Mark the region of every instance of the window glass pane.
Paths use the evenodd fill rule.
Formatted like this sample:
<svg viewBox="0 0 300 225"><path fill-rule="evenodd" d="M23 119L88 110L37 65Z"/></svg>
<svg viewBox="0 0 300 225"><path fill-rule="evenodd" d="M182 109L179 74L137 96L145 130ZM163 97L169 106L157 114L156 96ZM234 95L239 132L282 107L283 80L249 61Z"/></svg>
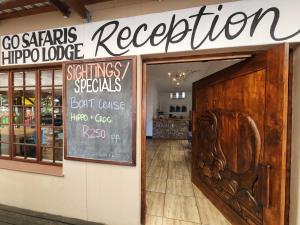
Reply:
<svg viewBox="0 0 300 225"><path fill-rule="evenodd" d="M52 122L52 108L41 108L41 116L40 121L41 125L51 125L52 127L53 122L52 124L53 120Z"/></svg>
<svg viewBox="0 0 300 225"><path fill-rule="evenodd" d="M24 95L25 93L24 100L24 104L28 106L29 105L34 105L35 103L36 96L34 87L30 88L26 88L25 92Z"/></svg>
<svg viewBox="0 0 300 225"><path fill-rule="evenodd" d="M51 147L42 147L41 151L42 155L42 161L51 162L53 162L53 148Z"/></svg>
<svg viewBox="0 0 300 225"><path fill-rule="evenodd" d="M54 126L62 126L63 123L63 119L62 108L54 108Z"/></svg>
<svg viewBox="0 0 300 225"><path fill-rule="evenodd" d="M26 126L25 129L25 143L33 145L37 144L36 143L36 129L37 128L33 127Z"/></svg>
<svg viewBox="0 0 300 225"><path fill-rule="evenodd" d="M0 125L0 142L9 142L9 126L7 125Z"/></svg>
<svg viewBox="0 0 300 225"><path fill-rule="evenodd" d="M23 88L14 88L13 97L13 104L16 105L22 105L24 104L23 97Z"/></svg>
<svg viewBox="0 0 300 225"><path fill-rule="evenodd" d="M8 99L7 88L0 88L0 124L8 124L9 122L9 114Z"/></svg>
<svg viewBox="0 0 300 225"><path fill-rule="evenodd" d="M7 106L8 104L8 88L0 88L0 107L3 106Z"/></svg>
<svg viewBox="0 0 300 225"><path fill-rule="evenodd" d="M62 162L63 156L63 149L61 148L55 148L55 162Z"/></svg>
<svg viewBox="0 0 300 225"><path fill-rule="evenodd" d="M20 158L24 158L26 157L30 159L31 157L32 159L36 158L36 146L28 145L22 145L17 144L13 145L15 152L16 157Z"/></svg>
<svg viewBox="0 0 300 225"><path fill-rule="evenodd" d="M61 128L55 128L54 131L54 141L55 147L59 147L62 148L63 146L63 136L64 138L63 129Z"/></svg>
<svg viewBox="0 0 300 225"><path fill-rule="evenodd" d="M6 86L7 88L8 84L8 74L6 73L0 73L0 86Z"/></svg>
<svg viewBox="0 0 300 225"><path fill-rule="evenodd" d="M27 158L30 158L35 159L36 157L36 146L32 146L30 145L26 146L28 145L25 146L26 150L26 154Z"/></svg>
<svg viewBox="0 0 300 225"><path fill-rule="evenodd" d="M25 143L24 127L25 126L14 126L13 129L13 142L16 143Z"/></svg>
<svg viewBox="0 0 300 225"><path fill-rule="evenodd" d="M24 124L26 125L35 126L36 122L35 113L35 107L25 107L24 114L24 120L25 118Z"/></svg>
<svg viewBox="0 0 300 225"><path fill-rule="evenodd" d="M62 88L55 87L54 94L54 106L62 106Z"/></svg>
<svg viewBox="0 0 300 225"><path fill-rule="evenodd" d="M13 75L13 85L16 86L23 86L23 72L14 72Z"/></svg>
<svg viewBox="0 0 300 225"><path fill-rule="evenodd" d="M48 70L50 71L41 71L41 85L44 86L51 86L52 84L52 70Z"/></svg>
<svg viewBox="0 0 300 225"><path fill-rule="evenodd" d="M53 146L53 131L52 127L42 127L41 130L41 145L52 146Z"/></svg>
<svg viewBox="0 0 300 225"><path fill-rule="evenodd" d="M24 124L23 117L23 107L15 106L13 108L13 123L16 124Z"/></svg>
<svg viewBox="0 0 300 225"><path fill-rule="evenodd" d="M62 75L62 71L60 70L55 70L54 73L55 73L54 84L55 85L62 85L63 84Z"/></svg>
<svg viewBox="0 0 300 225"><path fill-rule="evenodd" d="M0 124L9 124L9 108L7 107L2 106L4 107L0 107Z"/></svg>
<svg viewBox="0 0 300 225"><path fill-rule="evenodd" d="M36 71L26 71L25 74L25 85L28 86L34 86L36 85L35 72Z"/></svg>
<svg viewBox="0 0 300 225"><path fill-rule="evenodd" d="M52 88L50 87L48 88L42 88L41 91L41 106L47 108L51 108L52 106Z"/></svg>
<svg viewBox="0 0 300 225"><path fill-rule="evenodd" d="M1 143L0 144L0 150L1 156L9 156L9 144Z"/></svg>
<svg viewBox="0 0 300 225"><path fill-rule="evenodd" d="M23 145L13 145L14 150L16 158L17 157L19 157L24 158L25 156L25 149Z"/></svg>

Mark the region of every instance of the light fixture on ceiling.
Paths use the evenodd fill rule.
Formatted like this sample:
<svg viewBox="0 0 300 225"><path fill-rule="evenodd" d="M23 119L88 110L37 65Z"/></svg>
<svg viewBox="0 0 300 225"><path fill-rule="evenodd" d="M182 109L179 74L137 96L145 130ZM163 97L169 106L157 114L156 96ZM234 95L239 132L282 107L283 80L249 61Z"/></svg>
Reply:
<svg viewBox="0 0 300 225"><path fill-rule="evenodd" d="M178 86L182 85L182 84L186 79L189 76L194 73L200 71L198 70L185 70L187 71L175 72L168 72L168 76L170 79L173 85Z"/></svg>
<svg viewBox="0 0 300 225"><path fill-rule="evenodd" d="M185 71L181 72L168 72L168 76L174 85L178 86L186 79L187 75Z"/></svg>

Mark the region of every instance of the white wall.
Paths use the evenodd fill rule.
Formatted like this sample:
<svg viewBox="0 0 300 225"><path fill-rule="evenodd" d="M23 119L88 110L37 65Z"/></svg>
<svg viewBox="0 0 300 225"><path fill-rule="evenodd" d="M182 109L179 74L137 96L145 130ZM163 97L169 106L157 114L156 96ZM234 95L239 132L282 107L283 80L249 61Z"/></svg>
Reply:
<svg viewBox="0 0 300 225"><path fill-rule="evenodd" d="M170 99L170 93L168 92L160 92L159 95L160 96L159 101L159 106L160 111L162 111L167 115L172 114L177 117L182 116L186 118L190 117L189 116L189 111L193 110L192 109L192 92L186 92L186 98L184 99ZM185 105L187 108L187 112L179 112L181 113L175 112L169 112L169 108L171 104L172 105L175 107L178 105L179 106Z"/></svg>
<svg viewBox="0 0 300 225"><path fill-rule="evenodd" d="M156 79L153 79L153 76L149 75L148 77L147 75L147 112L146 131L146 136L150 136L151 138L153 131L153 118L156 118L159 105L159 101L158 99L159 97L156 83Z"/></svg>
<svg viewBox="0 0 300 225"><path fill-rule="evenodd" d="M299 149L300 143L300 137L299 139L300 133L300 45L294 53L294 60L293 83L293 94L292 98L293 102L292 108L293 108L292 112L293 116L292 121L292 144L291 167L291 187L290 192L291 190L290 197L291 195L290 204L290 224L293 225L300 224L300 165L300 153Z"/></svg>

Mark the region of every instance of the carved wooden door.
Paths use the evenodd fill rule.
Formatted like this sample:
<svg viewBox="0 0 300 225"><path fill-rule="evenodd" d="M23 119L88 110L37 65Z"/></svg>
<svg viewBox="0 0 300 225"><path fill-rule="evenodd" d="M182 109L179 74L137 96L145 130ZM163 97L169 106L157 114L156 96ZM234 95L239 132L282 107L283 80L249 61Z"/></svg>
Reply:
<svg viewBox="0 0 300 225"><path fill-rule="evenodd" d="M193 133L192 168L192 180L232 223L238 225L248 224L255 225L285 225L286 185L286 155L287 133L288 85L288 45L280 45L270 50L259 53L248 59L214 74L193 84Z"/></svg>

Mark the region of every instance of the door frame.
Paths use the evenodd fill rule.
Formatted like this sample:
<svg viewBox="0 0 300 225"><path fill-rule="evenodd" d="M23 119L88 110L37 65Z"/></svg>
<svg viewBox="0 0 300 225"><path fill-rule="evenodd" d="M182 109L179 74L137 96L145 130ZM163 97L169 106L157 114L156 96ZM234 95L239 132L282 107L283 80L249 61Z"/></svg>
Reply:
<svg viewBox="0 0 300 225"><path fill-rule="evenodd" d="M170 56L167 54L161 54L158 56L151 58L142 58L142 86L141 123L141 190L141 224L145 225L146 221L146 180L147 168L146 164L147 160L146 138L147 98L147 66L151 65L160 64L183 63L201 61L213 61L231 59L249 58L252 54L256 54L269 48L262 47L261 50L250 51L232 52L228 53L206 54L190 55ZM286 163L287 167L287 171L286 182L288 188L286 190L286 208L285 225L288 225L289 213L289 197L290 171L291 141L291 136L292 100L292 71L291 69L289 74L288 115L288 127L286 155L287 159ZM290 68L293 64L290 59Z"/></svg>

